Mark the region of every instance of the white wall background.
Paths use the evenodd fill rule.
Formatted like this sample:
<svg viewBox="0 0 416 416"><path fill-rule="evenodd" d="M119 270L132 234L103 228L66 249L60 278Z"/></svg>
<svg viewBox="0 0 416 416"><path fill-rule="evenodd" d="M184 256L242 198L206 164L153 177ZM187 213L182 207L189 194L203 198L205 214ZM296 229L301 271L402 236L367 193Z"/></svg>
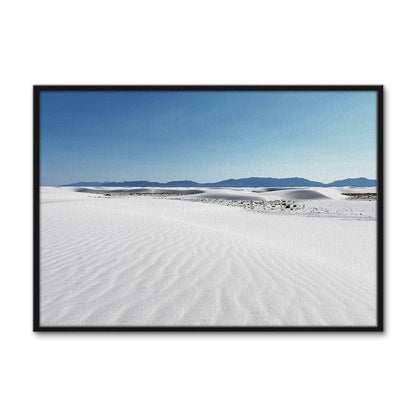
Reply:
<svg viewBox="0 0 416 416"><path fill-rule="evenodd" d="M0 294L1 343L0 366L1 394L0 408L3 415L272 415L369 415L414 414L415 336L414 206L415 102L415 16L411 1L209 1L64 1L39 1L2 2L0 9L0 63L1 81L0 99L1 177L2 181L0 222L2 243ZM31 216L32 192L32 84L147 84L152 83L221 84L384 84L386 105L386 234L387 328L385 334L115 334L35 334L31 332L32 308Z"/></svg>

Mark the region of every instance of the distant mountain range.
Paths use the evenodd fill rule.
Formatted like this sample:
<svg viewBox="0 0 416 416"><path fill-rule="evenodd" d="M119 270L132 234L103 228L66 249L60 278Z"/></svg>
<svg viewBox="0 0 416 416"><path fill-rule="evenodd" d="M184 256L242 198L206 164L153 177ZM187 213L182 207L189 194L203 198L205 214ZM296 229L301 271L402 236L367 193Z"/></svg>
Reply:
<svg viewBox="0 0 416 416"><path fill-rule="evenodd" d="M286 178L278 178L250 177L252 178L229 179L213 183L199 183L187 180L175 181L164 183L144 181L105 182L80 182L63 185L61 186L84 186L95 187L99 186L112 187L342 187L346 186L363 187L368 187L377 186L377 180L369 179L363 177L357 178L351 178L340 180L325 184L321 182L311 181L307 179L298 177Z"/></svg>

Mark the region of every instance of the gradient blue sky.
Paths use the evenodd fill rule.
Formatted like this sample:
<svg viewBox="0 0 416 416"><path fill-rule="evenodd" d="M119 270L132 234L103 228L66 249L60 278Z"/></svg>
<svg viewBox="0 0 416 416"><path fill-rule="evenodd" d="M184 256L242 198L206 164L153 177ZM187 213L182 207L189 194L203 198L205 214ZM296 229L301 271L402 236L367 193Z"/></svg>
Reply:
<svg viewBox="0 0 416 416"><path fill-rule="evenodd" d="M146 92L142 91L116 92L71 92L43 91L40 95L40 155L41 185L57 185L83 181L110 181L143 180L163 182L186 179L201 182L212 182L230 178L238 178L255 176L283 178L296 176L325 182L352 177L376 178L376 98L376 92L288 92L278 91L256 92L195 92Z"/></svg>

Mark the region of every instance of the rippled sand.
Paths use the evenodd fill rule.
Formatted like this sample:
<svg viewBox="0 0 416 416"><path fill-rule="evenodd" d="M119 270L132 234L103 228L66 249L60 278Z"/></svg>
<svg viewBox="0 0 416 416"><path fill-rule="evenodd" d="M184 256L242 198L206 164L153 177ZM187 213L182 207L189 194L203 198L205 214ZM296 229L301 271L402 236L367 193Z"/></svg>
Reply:
<svg viewBox="0 0 416 416"><path fill-rule="evenodd" d="M341 191L325 190L324 198L317 198L315 187L311 199L302 199L305 209L312 206L325 207L335 216L306 216L301 213L267 215L240 207L214 203L198 203L197 198L213 195L223 200L239 193L244 202L249 194L267 201L285 197L284 193L305 197L305 190L282 190L261 192L250 190L212 190L202 194L190 194L172 198L134 195L108 196L79 192L72 188L41 188L41 324L45 326L132 325L376 325L376 229L374 201L350 201L337 196ZM365 212L365 219L357 217L361 211Z"/></svg>

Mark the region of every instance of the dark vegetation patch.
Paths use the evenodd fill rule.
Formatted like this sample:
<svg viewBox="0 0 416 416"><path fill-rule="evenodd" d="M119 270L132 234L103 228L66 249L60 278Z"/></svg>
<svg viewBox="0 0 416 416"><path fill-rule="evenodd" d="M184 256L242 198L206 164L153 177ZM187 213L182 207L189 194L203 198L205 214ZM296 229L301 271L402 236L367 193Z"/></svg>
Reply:
<svg viewBox="0 0 416 416"><path fill-rule="evenodd" d="M342 193L342 195L344 195L348 197L348 199L361 200L367 200L371 201L373 200L377 200L377 193Z"/></svg>
<svg viewBox="0 0 416 416"><path fill-rule="evenodd" d="M204 191L198 190L183 190L163 189L159 189L155 190L143 188L136 189L108 190L104 190L84 188L80 188L75 191L80 192L84 192L93 194L97 194L106 196L125 195L148 195L152 196L159 195L179 195L193 195L197 194L204 193Z"/></svg>

